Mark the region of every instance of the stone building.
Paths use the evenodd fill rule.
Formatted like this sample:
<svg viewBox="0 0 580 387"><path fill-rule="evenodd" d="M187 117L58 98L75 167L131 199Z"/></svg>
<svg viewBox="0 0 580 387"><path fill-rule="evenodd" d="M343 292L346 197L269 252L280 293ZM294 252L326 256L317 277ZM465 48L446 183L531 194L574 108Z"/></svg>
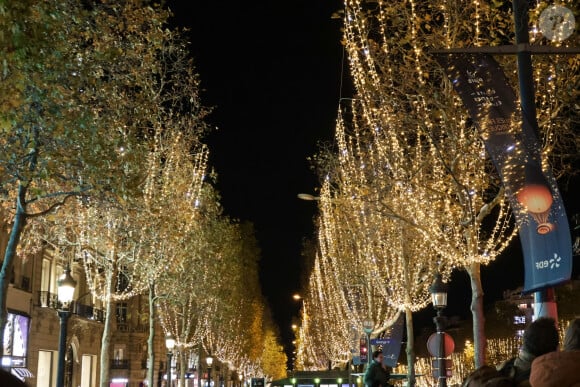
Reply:
<svg viewBox="0 0 580 387"><path fill-rule="evenodd" d="M5 333L4 355L2 359L2 366L21 378L31 387L52 387L56 385L60 328L60 321L57 311L58 306L56 281L65 270L60 260L52 256L50 249L44 248L26 259L16 258L8 290L7 307L9 313ZM92 295L86 282L82 264L72 261L71 273L77 284L67 327L64 375L64 386L69 387L99 387L100 352L105 316L102 303ZM146 385L148 324L148 305L146 295L114 304L109 357L110 380L108 385L112 387L137 387ZM165 372L165 355L164 336L160 327L156 327L155 354L155 386L160 385Z"/></svg>

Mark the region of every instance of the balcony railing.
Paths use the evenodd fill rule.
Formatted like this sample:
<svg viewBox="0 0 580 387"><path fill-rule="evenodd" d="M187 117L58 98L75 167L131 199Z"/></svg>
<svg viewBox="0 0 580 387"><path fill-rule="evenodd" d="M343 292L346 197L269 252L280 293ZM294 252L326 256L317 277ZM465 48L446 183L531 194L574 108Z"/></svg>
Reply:
<svg viewBox="0 0 580 387"><path fill-rule="evenodd" d="M130 369L130 360L126 359L112 359L111 362L110 368L113 369Z"/></svg>
<svg viewBox="0 0 580 387"><path fill-rule="evenodd" d="M140 333L144 333L148 332L149 327L146 325L142 325L140 324L136 325L129 323L122 321L124 320L119 321L119 319L116 323L116 328L118 332L125 332Z"/></svg>
<svg viewBox="0 0 580 387"><path fill-rule="evenodd" d="M39 294L38 305L42 307L46 307L50 308L57 309L59 305L58 301L57 296L56 294L45 291L39 291Z"/></svg>
<svg viewBox="0 0 580 387"><path fill-rule="evenodd" d="M100 322L104 322L105 312L102 310L89 305L84 304L73 301L70 309L72 313L84 318ZM45 291L38 291L38 305L42 307L46 307L56 309L58 309L61 305L57 298L57 295L53 293Z"/></svg>
<svg viewBox="0 0 580 387"><path fill-rule="evenodd" d="M82 317L100 322L104 322L105 312L102 310L89 305L81 304L77 302L73 302L72 311L76 314Z"/></svg>

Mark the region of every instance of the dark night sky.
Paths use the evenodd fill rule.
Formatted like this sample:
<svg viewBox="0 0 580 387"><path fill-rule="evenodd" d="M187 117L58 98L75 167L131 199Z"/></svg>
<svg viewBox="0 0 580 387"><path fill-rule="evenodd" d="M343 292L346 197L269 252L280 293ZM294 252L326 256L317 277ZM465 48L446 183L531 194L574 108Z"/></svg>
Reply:
<svg viewBox="0 0 580 387"><path fill-rule="evenodd" d="M331 19L332 13L342 7L341 0L293 0L289 2L267 1L240 2L175 0L168 3L175 16L177 25L190 27L191 52L201 79L203 104L215 107L209 121L220 129L208 138L210 149L210 163L218 174L218 186L226 213L231 216L254 223L262 252L260 273L263 293L268 300L283 337L289 340L291 319L299 309L290 296L300 287L302 239L312 236L316 204L296 199L299 192L313 193L318 184L307 158L316 153L320 141L327 142L332 139L337 108L341 92L342 56L340 19Z"/></svg>
<svg viewBox="0 0 580 387"><path fill-rule="evenodd" d="M298 309L290 297L300 287L302 240L312 235L316 203L299 201L296 196L300 192L313 193L318 184L307 159L319 150L318 143L332 140L339 97L351 95L348 69L343 67L343 53L341 45L341 20L330 18L333 12L342 8L341 0L293 0L289 2L267 1L240 2L173 0L168 4L176 16L175 24L190 28L191 49L201 81L203 103L215 109L208 121L220 129L208 138L211 153L210 162L219 175L218 185L226 213L236 218L254 223L262 252L260 275L263 290L286 342L291 338L290 323ZM523 284L523 264L518 240L505 255L481 271L487 302L500 298L504 289L512 289ZM469 319L470 292L467 273L455 273L450 288L450 312ZM433 312L428 308L421 313L429 325ZM565 203L579 211L577 203Z"/></svg>

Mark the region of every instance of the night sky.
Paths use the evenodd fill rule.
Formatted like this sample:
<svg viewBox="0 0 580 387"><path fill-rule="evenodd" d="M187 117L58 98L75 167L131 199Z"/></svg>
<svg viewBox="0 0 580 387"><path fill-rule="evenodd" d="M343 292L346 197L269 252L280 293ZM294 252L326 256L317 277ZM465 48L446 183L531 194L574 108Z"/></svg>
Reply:
<svg viewBox="0 0 580 387"><path fill-rule="evenodd" d="M342 71L341 20L330 18L343 4L338 0L293 0L289 2L267 1L238 2L173 0L168 4L176 16L175 24L190 28L191 51L201 80L203 104L215 108L208 121L220 128L207 139L210 149L210 164L218 174L218 189L222 196L222 203L228 215L254 224L261 249L260 275L262 290L270 305L284 340L290 341L292 316L298 316L298 306L290 296L299 289L302 270L301 254L303 239L312 237L316 203L299 200L296 195L301 192L312 193L319 184L307 158L318 152L318 143L332 140L341 88Z"/></svg>
<svg viewBox="0 0 580 387"><path fill-rule="evenodd" d="M328 143L332 141L339 98L353 95L341 44L341 20L330 18L333 13L342 8L341 0L293 0L289 2L267 1L240 2L173 0L168 3L175 15L174 24L190 28L191 51L201 80L202 100L206 106L214 106L214 111L208 121L219 129L208 138L211 153L210 164L218 174L218 187L226 213L231 216L254 224L261 249L260 276L263 292L269 303L285 344L291 339L290 320L298 314L298 307L290 296L300 288L300 278L303 272L301 254L303 239L312 237L316 203L297 200L297 193L313 193L319 185L307 159L318 151L320 143ZM501 298L503 290L523 285L523 265L519 241L515 241L509 251L482 271L486 303ZM449 312L470 320L469 304L471 297L467 273L454 273L449 296ZM424 310L416 320L431 323L433 310ZM578 212L578 201L566 200L566 206ZM570 199L578 196L564 193Z"/></svg>

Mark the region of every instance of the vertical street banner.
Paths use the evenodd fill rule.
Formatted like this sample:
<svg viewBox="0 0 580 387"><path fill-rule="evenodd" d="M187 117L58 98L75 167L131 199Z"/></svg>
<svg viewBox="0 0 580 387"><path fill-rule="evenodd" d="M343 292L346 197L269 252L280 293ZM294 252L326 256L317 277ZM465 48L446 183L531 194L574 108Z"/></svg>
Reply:
<svg viewBox="0 0 580 387"><path fill-rule="evenodd" d="M562 199L554 177L550 170L542 170L539 143L537 136L538 128L534 127L522 115L517 98L499 65L491 55L479 53L469 54L450 54L436 54L437 60L445 70L448 76L484 140L486 149L499 173L512 209L518 223L524 259L525 273L524 292L529 293L570 280L572 268L572 247L569 227Z"/></svg>
<svg viewBox="0 0 580 387"><path fill-rule="evenodd" d="M383 364L394 369L397 365L401 348L401 346L405 324L405 317L404 313L400 313L399 316L395 322L385 333L384 337L385 341L382 348L383 356Z"/></svg>

